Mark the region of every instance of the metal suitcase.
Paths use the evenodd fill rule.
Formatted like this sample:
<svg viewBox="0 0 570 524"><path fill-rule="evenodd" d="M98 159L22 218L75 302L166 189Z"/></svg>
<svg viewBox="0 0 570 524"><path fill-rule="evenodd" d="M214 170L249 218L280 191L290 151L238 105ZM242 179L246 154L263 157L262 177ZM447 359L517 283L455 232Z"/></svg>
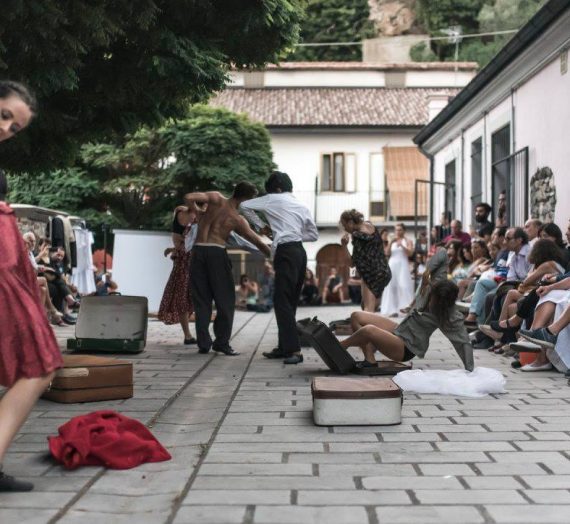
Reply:
<svg viewBox="0 0 570 524"><path fill-rule="evenodd" d="M82 299L75 330L75 338L67 340L67 349L77 352L128 353L137 353L142 352L146 344L148 308L148 301L146 297L128 296L89 296Z"/></svg>
<svg viewBox="0 0 570 524"><path fill-rule="evenodd" d="M61 403L76 403L123 399L131 398L133 394L133 367L131 362L107 357L100 357L89 355L63 355L64 367L56 371L56 375L48 391L43 394L42 398Z"/></svg>
<svg viewBox="0 0 570 524"><path fill-rule="evenodd" d="M351 354L346 351L340 344L336 337L328 326L315 317L297 321L297 327L300 335L304 336L319 355L324 362L331 370L341 374L351 373L368 376L394 375L402 371L412 369L411 364L391 361L387 360L379 361L377 367L357 368L356 363Z"/></svg>
<svg viewBox="0 0 570 524"><path fill-rule="evenodd" d="M362 378L318 377L312 381L313 415L315 424L328 426L337 425L393 425L401 423L401 411L403 400L402 390L389 378Z"/></svg>

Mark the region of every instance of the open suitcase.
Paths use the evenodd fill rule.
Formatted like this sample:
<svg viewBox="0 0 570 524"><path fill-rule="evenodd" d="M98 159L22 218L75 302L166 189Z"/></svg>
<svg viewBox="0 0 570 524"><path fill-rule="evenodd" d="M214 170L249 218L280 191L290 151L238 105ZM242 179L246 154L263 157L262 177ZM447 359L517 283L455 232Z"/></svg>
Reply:
<svg viewBox="0 0 570 524"><path fill-rule="evenodd" d="M341 374L353 373L370 376L375 375L394 375L402 371L411 369L412 365L408 364L390 361L382 361L378 362L378 367L364 368L360 369L356 367L356 362L350 354L342 347L337 339L328 326L314 317L313 319L309 318L304 319L297 322L297 327L300 334L310 341L312 346L324 362L331 370Z"/></svg>
<svg viewBox="0 0 570 524"><path fill-rule="evenodd" d="M131 398L133 394L133 367L131 362L107 357L100 357L89 355L63 355L64 367L58 370L49 390L41 396L45 399L61 403L76 403L123 399Z"/></svg>
<svg viewBox="0 0 570 524"><path fill-rule="evenodd" d="M401 412L403 400L402 390L389 378L352 378L330 377L316 377L312 381L313 415L315 424L328 426L337 425L392 425L401 423Z"/></svg>
<svg viewBox="0 0 570 524"><path fill-rule="evenodd" d="M146 344L148 307L148 301L146 297L129 296L89 296L82 299L75 330L75 338L67 340L67 348L74 352L132 353L142 352Z"/></svg>

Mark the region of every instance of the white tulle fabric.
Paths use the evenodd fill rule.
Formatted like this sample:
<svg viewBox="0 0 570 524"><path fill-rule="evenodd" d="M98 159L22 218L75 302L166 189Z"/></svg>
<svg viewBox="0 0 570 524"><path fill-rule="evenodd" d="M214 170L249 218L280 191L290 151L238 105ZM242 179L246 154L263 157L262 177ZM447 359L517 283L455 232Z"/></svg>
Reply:
<svg viewBox="0 0 570 524"><path fill-rule="evenodd" d="M499 371L491 368L478 367L472 372L461 370L409 370L398 373L392 380L404 391L414 393L451 395L476 398L485 396L489 394L497 394L506 393L506 379Z"/></svg>

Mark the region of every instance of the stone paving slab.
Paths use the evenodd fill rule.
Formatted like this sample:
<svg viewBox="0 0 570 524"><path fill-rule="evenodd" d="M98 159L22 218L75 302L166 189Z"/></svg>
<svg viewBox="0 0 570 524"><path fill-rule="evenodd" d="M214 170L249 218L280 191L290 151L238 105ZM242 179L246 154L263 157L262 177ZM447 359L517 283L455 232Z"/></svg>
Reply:
<svg viewBox="0 0 570 524"><path fill-rule="evenodd" d="M126 356L135 364L135 397L128 400L72 405L40 401L11 448L4 469L36 483L35 493L0 495L0 524L39 523L93 524L152 523L166 524L351 523L379 524L386 523L569 523L570 516L570 389L562 375L552 372L525 374L510 368L508 359L483 351L475 353L476 365L500 369L508 379L508 393L480 399L432 395L405 394L401 426L317 427L312 424L311 378L329 372L313 350L305 350L305 364L291 367L262 358L261 352L275 347L277 329L273 315L237 312L232 345L242 353L238 358L197 354L195 347L183 347L179 329L150 320L147 349L143 354ZM101 468L84 468L70 472L56 465L47 454L46 436L72 416L99 409L112 409L145 422L172 454L172 461L145 465L129 471L108 471ZM413 367L427 369L455 369L461 363L441 334L435 334L425 361L415 360ZM347 317L351 309L343 306L299 310L299 317L317 315L325 321ZM56 328L60 343L73 333L71 328Z"/></svg>

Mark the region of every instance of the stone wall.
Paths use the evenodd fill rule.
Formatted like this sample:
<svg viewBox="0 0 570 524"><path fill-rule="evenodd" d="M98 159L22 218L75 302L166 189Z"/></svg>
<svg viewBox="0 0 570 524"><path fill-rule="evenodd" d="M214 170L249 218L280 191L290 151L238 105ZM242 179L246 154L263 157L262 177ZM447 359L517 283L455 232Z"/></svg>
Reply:
<svg viewBox="0 0 570 524"><path fill-rule="evenodd" d="M539 219L544 222L554 222L555 210L557 201L556 194L556 189L554 181L554 176L552 170L548 167L544 167L538 169L531 179L530 184L530 199L531 217Z"/></svg>

